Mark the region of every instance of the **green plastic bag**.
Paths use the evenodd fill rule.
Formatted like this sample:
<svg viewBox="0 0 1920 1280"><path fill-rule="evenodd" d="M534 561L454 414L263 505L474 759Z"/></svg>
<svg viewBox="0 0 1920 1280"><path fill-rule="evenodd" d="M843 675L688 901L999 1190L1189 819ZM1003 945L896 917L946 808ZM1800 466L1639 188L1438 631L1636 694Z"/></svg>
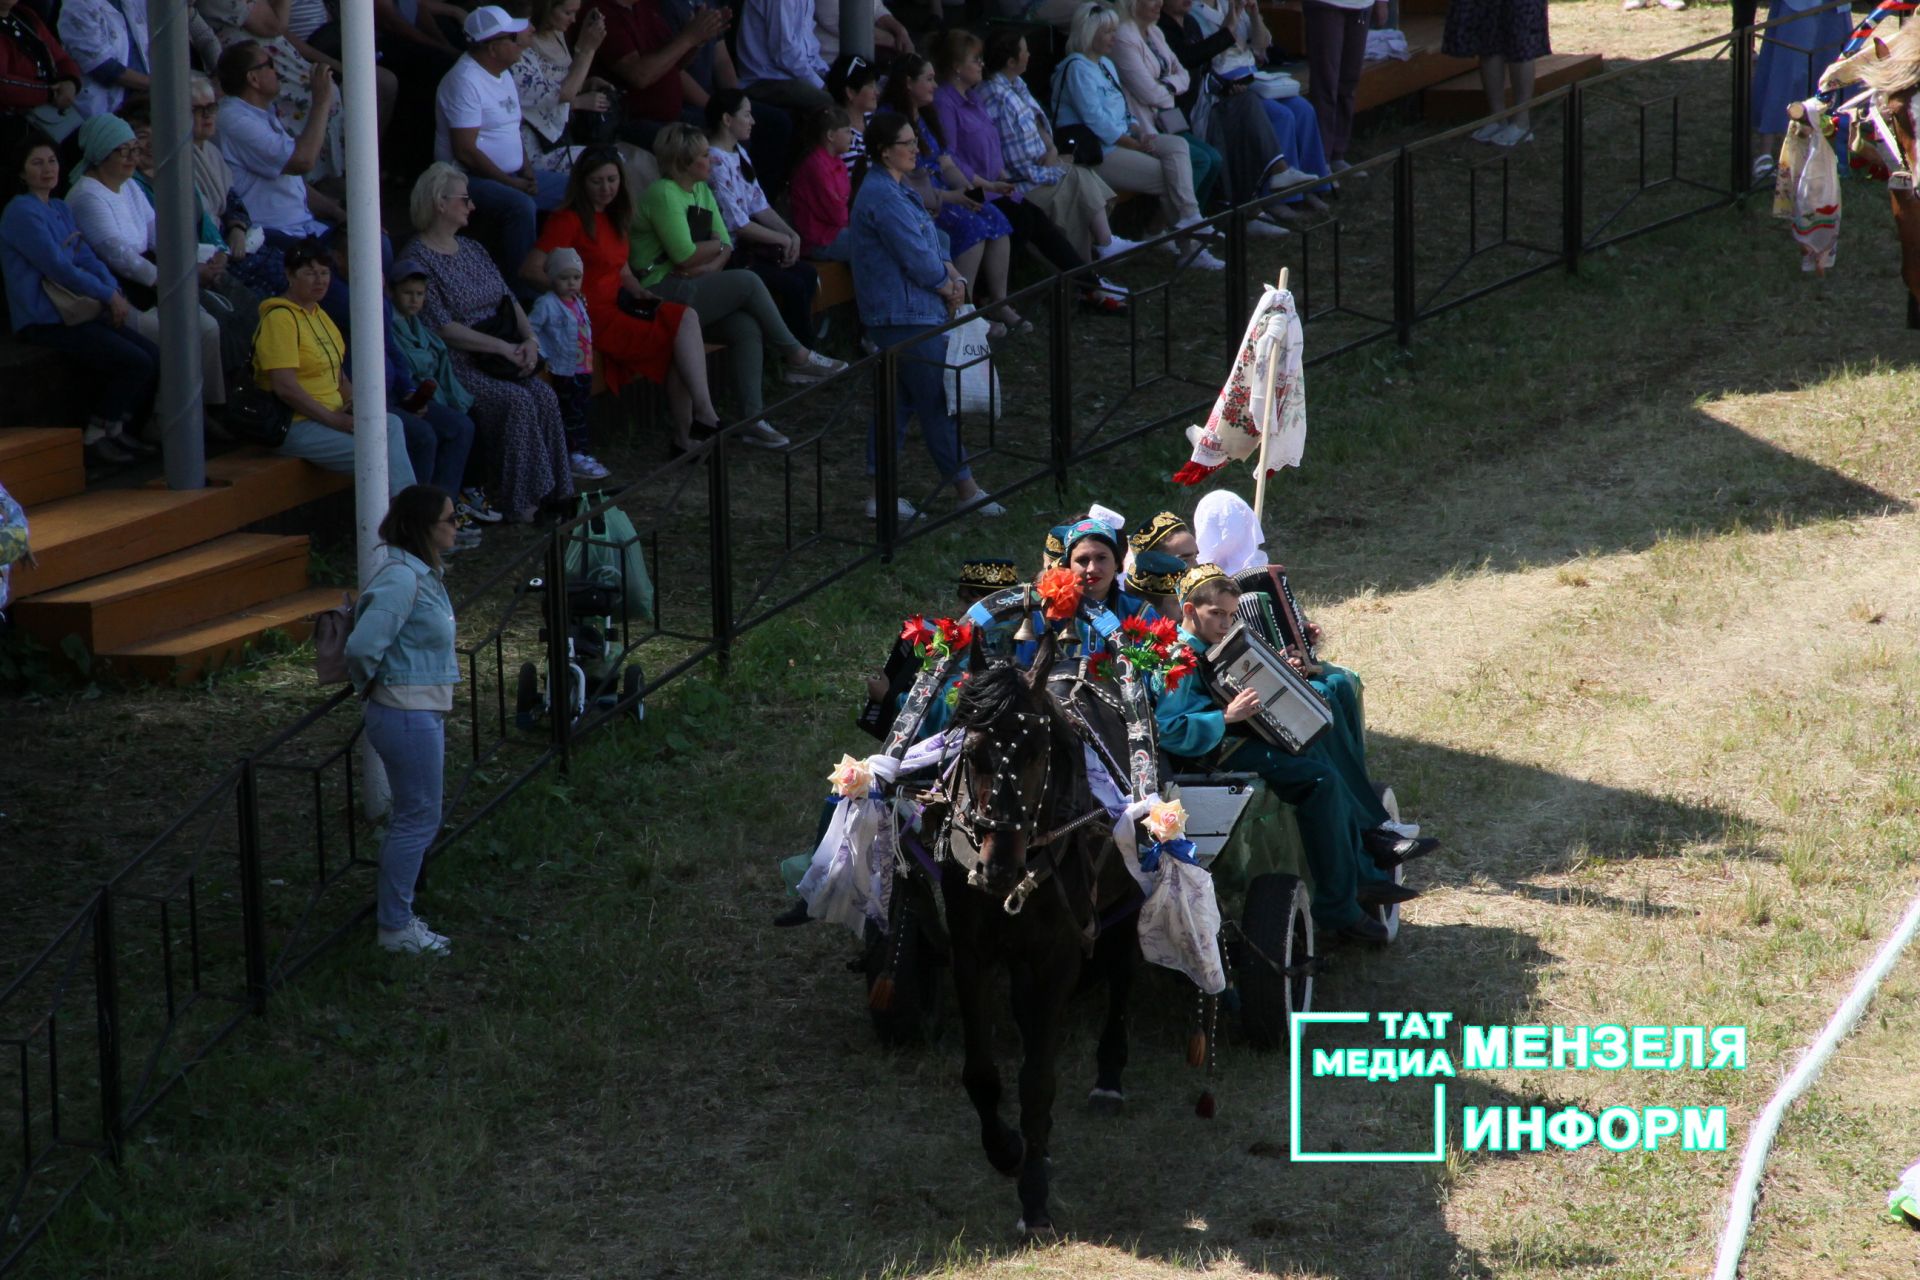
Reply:
<svg viewBox="0 0 1920 1280"><path fill-rule="evenodd" d="M585 582L596 577L616 576L622 586L628 621L655 621L655 592L645 561L640 539L629 518L616 506L607 508L592 521L570 533L565 558L565 571L569 582ZM574 515L583 515L598 504L599 494L581 494L577 502Z"/></svg>

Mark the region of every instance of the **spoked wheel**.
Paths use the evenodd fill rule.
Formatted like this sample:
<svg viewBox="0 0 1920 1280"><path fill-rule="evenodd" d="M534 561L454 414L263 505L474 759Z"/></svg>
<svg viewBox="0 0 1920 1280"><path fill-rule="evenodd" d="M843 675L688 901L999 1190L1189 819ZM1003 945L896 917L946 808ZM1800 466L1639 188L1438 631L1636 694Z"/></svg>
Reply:
<svg viewBox="0 0 1920 1280"><path fill-rule="evenodd" d="M538 671L533 663L529 662L521 665L517 675L516 724L521 730L531 730L536 726L540 717L546 710L545 701L539 688Z"/></svg>
<svg viewBox="0 0 1920 1280"><path fill-rule="evenodd" d="M1286 1045L1290 1015L1311 1010L1314 934L1308 889L1298 877L1277 872L1257 876L1249 885L1242 918L1239 962L1234 976L1240 995L1242 1030L1255 1048L1272 1049Z"/></svg>
<svg viewBox="0 0 1920 1280"><path fill-rule="evenodd" d="M1396 941L1401 921L1399 903L1372 906L1366 910L1381 923L1387 933L1387 942ZM1397 885L1404 884L1404 864L1396 864L1392 869L1392 882Z"/></svg>
<svg viewBox="0 0 1920 1280"><path fill-rule="evenodd" d="M917 873L897 879L889 911L890 933L883 935L869 922L863 969L866 978L870 1016L881 1043L891 1046L919 1045L936 1038L943 1010L949 960L946 940L932 887L925 876Z"/></svg>

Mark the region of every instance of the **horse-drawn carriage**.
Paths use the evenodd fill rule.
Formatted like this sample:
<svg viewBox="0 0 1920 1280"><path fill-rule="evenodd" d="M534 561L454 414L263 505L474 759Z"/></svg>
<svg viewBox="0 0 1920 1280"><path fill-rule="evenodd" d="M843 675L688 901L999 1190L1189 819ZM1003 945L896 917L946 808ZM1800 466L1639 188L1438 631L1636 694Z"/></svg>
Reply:
<svg viewBox="0 0 1920 1280"><path fill-rule="evenodd" d="M1046 1225L1045 1145L1061 1010L1088 963L1108 980L1109 1002L1092 1102L1118 1107L1133 949L1196 980L1202 1015L1188 1058L1200 1066L1212 1053L1215 999L1236 1005L1247 1042L1264 1049L1285 1044L1290 1016L1310 1008L1317 956L1302 843L1291 809L1250 774L1167 775L1158 756L1144 682L1150 669L1167 676L1171 633L1126 629L1099 603L1047 598L1043 584L989 595L958 622L914 623L926 664L906 696L881 754L862 763L846 757L834 778L842 798L799 889L812 915L860 928L868 942L862 965L875 1027L890 1044L921 1040L938 1020L946 997L942 969L950 967L967 1047L963 1080L981 1116L983 1145L996 1169L1019 1176L1024 1225ZM1015 1014L1026 1049L1019 1134L998 1118L999 1078L991 1060L982 975L999 960L1011 963ZM1016 625L1026 664L988 661L981 637ZM1074 651L1075 623L1084 623L1109 642L1107 662ZM951 699L951 728L915 741L935 697ZM1219 900L1239 900L1238 917L1222 927Z"/></svg>

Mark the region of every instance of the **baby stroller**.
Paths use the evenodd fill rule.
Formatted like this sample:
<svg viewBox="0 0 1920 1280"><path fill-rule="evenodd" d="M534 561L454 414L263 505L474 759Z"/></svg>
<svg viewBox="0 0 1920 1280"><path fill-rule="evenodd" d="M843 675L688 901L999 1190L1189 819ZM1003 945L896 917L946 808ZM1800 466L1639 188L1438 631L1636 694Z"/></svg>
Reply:
<svg viewBox="0 0 1920 1280"><path fill-rule="evenodd" d="M604 567L588 571L585 581L568 585L565 604L565 636L568 658L568 687L563 696L570 720L576 723L591 707L609 709L624 701L636 722L644 719L644 705L637 696L646 681L639 663L623 661L628 651L616 638L617 617L623 605L619 571ZM519 669L515 721L521 730L534 730L553 710L554 690L542 688L539 669L534 662L524 662ZM548 588L544 578L529 579L525 590L545 594ZM538 636L543 643L550 643L551 627L543 625Z"/></svg>

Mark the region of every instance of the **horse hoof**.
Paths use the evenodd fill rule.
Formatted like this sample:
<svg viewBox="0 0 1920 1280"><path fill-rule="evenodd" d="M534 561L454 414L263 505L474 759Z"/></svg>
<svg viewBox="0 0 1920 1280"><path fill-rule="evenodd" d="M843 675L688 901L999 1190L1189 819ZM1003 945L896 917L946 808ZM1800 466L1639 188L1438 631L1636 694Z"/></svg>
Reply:
<svg viewBox="0 0 1920 1280"><path fill-rule="evenodd" d="M997 1148L991 1145L986 1148L989 1161L997 1172L1010 1177L1018 1175L1024 1162L1024 1141L1018 1133L1009 1131L1005 1139Z"/></svg>
<svg viewBox="0 0 1920 1280"><path fill-rule="evenodd" d="M1050 1222L1042 1221L1031 1225L1023 1218L1016 1222L1016 1230L1027 1242L1037 1245L1050 1245L1058 1243L1061 1237L1057 1229Z"/></svg>
<svg viewBox="0 0 1920 1280"><path fill-rule="evenodd" d="M1124 1095L1121 1091L1096 1087L1090 1091L1088 1099L1089 1109L1096 1114L1108 1116L1117 1116L1123 1112L1125 1103Z"/></svg>

